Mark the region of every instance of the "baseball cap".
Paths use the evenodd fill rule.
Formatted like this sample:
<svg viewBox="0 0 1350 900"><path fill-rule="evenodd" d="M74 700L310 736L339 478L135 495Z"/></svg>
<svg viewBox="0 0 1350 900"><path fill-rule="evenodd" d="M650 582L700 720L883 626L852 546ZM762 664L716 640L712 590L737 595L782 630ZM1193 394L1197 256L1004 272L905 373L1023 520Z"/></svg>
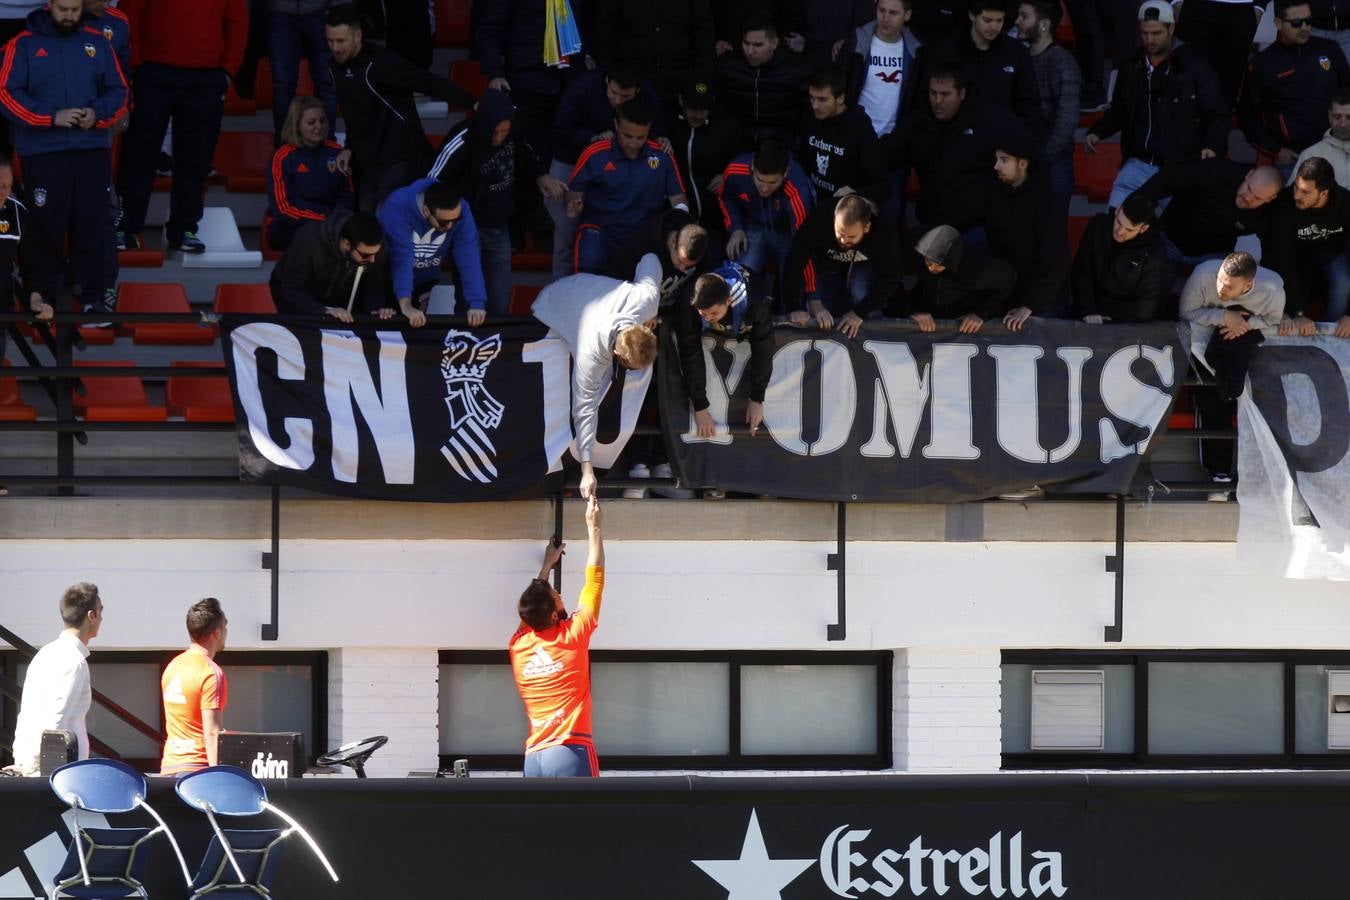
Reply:
<svg viewBox="0 0 1350 900"><path fill-rule="evenodd" d="M1148 0L1139 7L1138 16L1138 21L1156 21L1166 24L1175 24L1174 8L1164 0Z"/></svg>
<svg viewBox="0 0 1350 900"><path fill-rule="evenodd" d="M702 110L711 109L715 106L717 101L716 90L712 83L701 79L694 79L687 83L682 90L680 96L685 106L692 109Z"/></svg>

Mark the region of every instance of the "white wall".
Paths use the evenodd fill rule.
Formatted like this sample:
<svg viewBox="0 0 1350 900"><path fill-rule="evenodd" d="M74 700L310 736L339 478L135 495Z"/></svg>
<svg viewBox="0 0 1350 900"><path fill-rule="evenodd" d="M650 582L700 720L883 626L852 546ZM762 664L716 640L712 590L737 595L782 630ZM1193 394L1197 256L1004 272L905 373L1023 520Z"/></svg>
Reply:
<svg viewBox="0 0 1350 900"><path fill-rule="evenodd" d="M1058 543L855 543L848 546L848 637L843 644L828 644L824 631L835 615L835 575L824 567L832 542L610 542L603 622L595 647L653 649L886 649L912 647L1099 647L1112 614L1113 580L1102 565L1111 545ZM540 548L535 542L413 541L291 541L282 543L281 640L267 645L258 636L269 609L269 574L259 567L264 541L0 541L0 622L36 644L58 631L55 606L62 589L78 579L97 582L107 606L106 624L95 646L102 649L177 647L184 642L183 615L190 602L208 594L219 597L230 615L230 646L271 649L356 647L501 648L515 626L514 599L537 570ZM1350 597L1344 584L1285 580L1242 565L1232 544L1128 544L1126 551L1125 638L1127 647L1340 648L1350 644ZM572 601L580 587L584 548L574 547L567 556L564 594Z"/></svg>

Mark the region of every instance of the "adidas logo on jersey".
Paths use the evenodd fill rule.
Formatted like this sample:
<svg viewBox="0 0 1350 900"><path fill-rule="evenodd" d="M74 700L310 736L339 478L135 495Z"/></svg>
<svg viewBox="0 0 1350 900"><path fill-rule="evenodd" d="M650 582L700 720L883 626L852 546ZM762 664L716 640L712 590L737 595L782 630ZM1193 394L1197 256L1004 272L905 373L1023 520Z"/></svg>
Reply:
<svg viewBox="0 0 1350 900"><path fill-rule="evenodd" d="M523 676L528 678L545 676L559 672L564 668L563 664L552 659L543 648L536 648L531 658L524 667Z"/></svg>
<svg viewBox="0 0 1350 900"><path fill-rule="evenodd" d="M617 167L611 162L607 162L603 168L603 172L610 172L617 171Z"/></svg>
<svg viewBox="0 0 1350 900"><path fill-rule="evenodd" d="M48 56L48 51L44 48L40 47L34 55L38 58L44 58Z"/></svg>
<svg viewBox="0 0 1350 900"><path fill-rule="evenodd" d="M297 173L308 173L309 170L306 164L302 163L297 167Z"/></svg>

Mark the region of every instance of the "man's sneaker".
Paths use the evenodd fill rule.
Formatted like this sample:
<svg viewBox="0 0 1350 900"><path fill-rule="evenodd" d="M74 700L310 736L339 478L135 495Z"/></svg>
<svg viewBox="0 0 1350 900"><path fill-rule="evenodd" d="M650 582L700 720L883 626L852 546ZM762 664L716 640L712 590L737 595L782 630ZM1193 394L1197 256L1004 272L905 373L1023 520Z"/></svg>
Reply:
<svg viewBox="0 0 1350 900"><path fill-rule="evenodd" d="M714 500L720 500L725 499L726 495L724 490L716 488L704 488L701 495L703 499Z"/></svg>
<svg viewBox="0 0 1350 900"><path fill-rule="evenodd" d="M631 468L628 474L629 479L650 479L653 475L646 464L638 463ZM644 488L630 487L623 490L623 495L624 499L645 499L648 491Z"/></svg>
<svg viewBox="0 0 1350 900"><path fill-rule="evenodd" d="M86 304L82 306L82 311L87 314L91 314L95 315L115 313L115 295L112 303L107 302L105 293L105 301L95 304ZM106 321L96 321L92 322L86 322L80 327L93 328L106 328L111 327L112 322Z"/></svg>
<svg viewBox="0 0 1350 900"><path fill-rule="evenodd" d="M696 496L694 491L680 486L676 480L674 486L653 488L653 493L665 497L675 499L692 499ZM669 463L660 463L652 471L652 478L674 480L673 472Z"/></svg>
<svg viewBox="0 0 1350 900"><path fill-rule="evenodd" d="M1207 495L1207 500L1211 502L1226 502L1230 499L1231 493L1231 489L1224 489L1212 491ZM1211 475L1211 481L1216 487L1223 486L1231 486L1233 480L1230 474L1223 473L1215 473Z"/></svg>
<svg viewBox="0 0 1350 900"><path fill-rule="evenodd" d="M119 252L127 250L138 250L142 248L142 242L139 235L122 231L118 231L115 238L116 248Z"/></svg>
<svg viewBox="0 0 1350 900"><path fill-rule="evenodd" d="M1043 490L1037 485L1033 485L1027 488L1013 491L999 495L999 499L1013 501L1018 501L1038 498L1043 496Z"/></svg>
<svg viewBox="0 0 1350 900"><path fill-rule="evenodd" d="M205 253L206 248L205 244L197 237L195 232L184 232L182 236L176 240L170 239L168 243L168 248L172 250L178 250L184 253L195 254Z"/></svg>
<svg viewBox="0 0 1350 900"><path fill-rule="evenodd" d="M156 167L156 176L168 176L172 175L174 160L168 153L160 152Z"/></svg>

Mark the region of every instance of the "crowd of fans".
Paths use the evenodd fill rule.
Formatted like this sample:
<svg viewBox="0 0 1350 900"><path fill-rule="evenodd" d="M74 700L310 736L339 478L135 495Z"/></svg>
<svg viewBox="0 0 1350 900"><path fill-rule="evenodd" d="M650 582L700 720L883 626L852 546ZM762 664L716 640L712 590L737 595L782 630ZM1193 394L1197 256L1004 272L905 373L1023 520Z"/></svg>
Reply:
<svg viewBox="0 0 1350 900"><path fill-rule="evenodd" d="M206 249L196 232L227 89L235 75L242 93L264 39L273 65L277 151L269 173L268 243L285 253L270 277L278 310L349 319L360 312L420 325L448 255L459 306L472 326L509 311L512 250L551 246L554 279L585 272L630 282L647 252L661 261L660 303L677 325L700 430L709 429L696 337L709 329L750 337L776 314L855 337L868 316L910 317L925 332L947 318L968 334L995 320L1016 332L1034 315L1101 323L1187 319L1219 326L1211 347L1224 405L1201 412L1224 420L1262 326L1310 335L1319 317L1350 338L1350 63L1350 20L1333 0L1273 0L1275 42L1252 53L1262 9L1249 0L1068 0L853 0L665 0L474 0L471 51L488 83L479 97L431 70L429 20L320 0L121 0L50 0L46 5L0 0L0 35L8 37L0 79L0 104L24 177L0 211L0 251L36 229L46 237L46 251L20 248L24 291L34 312L48 314L64 261L87 310L113 310L117 249L137 247L162 148L171 150L173 183L166 246L192 254ZM1081 113L1098 113L1080 143L1083 154L1101 153L1118 134L1121 162L1105 212L1092 217L1072 255L1068 213L1075 182L1075 137ZM416 93L475 110L434 148L417 114ZM1228 159L1235 124L1258 157L1253 165ZM300 59L307 57L316 97L295 96ZM1066 9L1076 38L1076 54L1055 43ZM1234 247L1244 235L1259 237L1263 267ZM372 41L372 11L387 16L388 46ZM126 128L115 173L109 145ZM1232 464L1207 460L1218 477ZM0 195L13 171L0 166Z"/></svg>

